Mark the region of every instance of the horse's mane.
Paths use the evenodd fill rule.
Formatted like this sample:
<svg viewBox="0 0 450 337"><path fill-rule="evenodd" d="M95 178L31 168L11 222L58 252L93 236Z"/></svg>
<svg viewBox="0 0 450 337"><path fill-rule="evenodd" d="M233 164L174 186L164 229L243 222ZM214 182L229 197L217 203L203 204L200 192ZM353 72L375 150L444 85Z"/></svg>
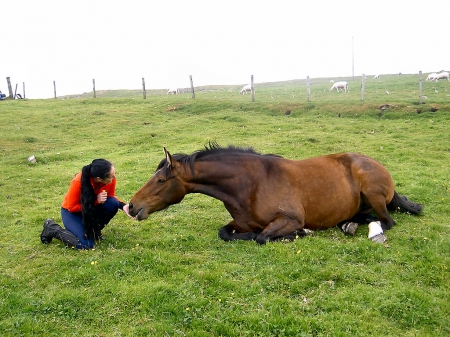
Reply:
<svg viewBox="0 0 450 337"><path fill-rule="evenodd" d="M196 151L189 155L181 153L179 153L172 155L173 158L185 166L190 166L193 171L193 165L195 160L198 160L212 158L222 158L227 155L246 154L260 156L264 156L281 157L276 155L270 154L261 154L256 151L251 147L237 147L233 145L229 145L226 147L222 147L218 144L214 142L211 142L206 145L204 149ZM156 171L160 169L165 166L167 162L165 157L159 164Z"/></svg>

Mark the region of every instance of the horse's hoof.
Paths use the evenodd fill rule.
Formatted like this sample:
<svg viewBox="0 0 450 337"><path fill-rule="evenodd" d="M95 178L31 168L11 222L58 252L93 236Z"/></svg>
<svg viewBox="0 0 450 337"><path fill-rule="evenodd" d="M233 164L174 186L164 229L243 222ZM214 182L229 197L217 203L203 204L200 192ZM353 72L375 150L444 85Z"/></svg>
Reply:
<svg viewBox="0 0 450 337"><path fill-rule="evenodd" d="M379 234L369 239L373 242L382 244L386 242L387 240L386 236L383 234Z"/></svg>
<svg viewBox="0 0 450 337"><path fill-rule="evenodd" d="M295 237L296 239L307 236L313 236L315 231L307 229L303 228L304 229L299 230L295 232L294 231Z"/></svg>
<svg viewBox="0 0 450 337"><path fill-rule="evenodd" d="M260 245L265 245L266 243L266 238L263 238L259 236L256 238L256 242Z"/></svg>
<svg viewBox="0 0 450 337"><path fill-rule="evenodd" d="M352 236L354 236L357 229L359 225L358 223L354 222L347 222L341 226L343 232Z"/></svg>
<svg viewBox="0 0 450 337"><path fill-rule="evenodd" d="M218 232L218 237L225 241L232 241L234 238L235 230L233 230L230 226L226 225L226 226L221 227Z"/></svg>

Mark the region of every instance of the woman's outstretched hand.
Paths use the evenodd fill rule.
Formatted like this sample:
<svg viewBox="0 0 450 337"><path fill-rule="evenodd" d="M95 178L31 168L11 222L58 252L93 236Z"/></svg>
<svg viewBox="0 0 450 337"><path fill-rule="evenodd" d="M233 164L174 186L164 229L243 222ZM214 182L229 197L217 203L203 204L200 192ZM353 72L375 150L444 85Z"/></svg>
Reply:
<svg viewBox="0 0 450 337"><path fill-rule="evenodd" d="M129 204L127 204L123 206L123 210L126 214L126 215L132 219L136 220L136 217L131 216L129 212Z"/></svg>

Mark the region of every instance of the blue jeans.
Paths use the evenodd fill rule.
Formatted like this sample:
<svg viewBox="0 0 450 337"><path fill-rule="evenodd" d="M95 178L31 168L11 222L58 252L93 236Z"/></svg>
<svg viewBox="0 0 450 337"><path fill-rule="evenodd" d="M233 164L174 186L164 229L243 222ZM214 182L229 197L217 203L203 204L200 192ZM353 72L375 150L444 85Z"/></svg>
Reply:
<svg viewBox="0 0 450 337"><path fill-rule="evenodd" d="M61 215L63 224L66 229L72 233L78 238L79 242L75 248L80 249L93 249L95 241L94 238L86 238L84 228L82 221L82 212L69 212L67 209L61 208ZM97 211L102 222L101 225L106 225L116 214L119 208L119 203L117 199L113 197L108 197L105 203L96 205Z"/></svg>

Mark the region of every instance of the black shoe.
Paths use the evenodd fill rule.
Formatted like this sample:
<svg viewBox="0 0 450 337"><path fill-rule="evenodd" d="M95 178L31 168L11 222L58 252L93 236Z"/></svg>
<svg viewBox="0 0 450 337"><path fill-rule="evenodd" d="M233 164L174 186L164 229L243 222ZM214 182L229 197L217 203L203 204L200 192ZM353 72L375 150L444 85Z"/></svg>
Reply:
<svg viewBox="0 0 450 337"><path fill-rule="evenodd" d="M79 239L71 232L63 228L58 224L51 219L44 220L44 227L40 237L43 244L48 244L55 238L63 242L66 246L71 247L77 247L79 244ZM89 247L86 247L80 244L81 249L89 249Z"/></svg>
<svg viewBox="0 0 450 337"><path fill-rule="evenodd" d="M55 225L59 226L51 219L48 219L44 221L44 223L43 230L40 236L41 242L44 244L50 244L54 236L54 230L52 227Z"/></svg>

